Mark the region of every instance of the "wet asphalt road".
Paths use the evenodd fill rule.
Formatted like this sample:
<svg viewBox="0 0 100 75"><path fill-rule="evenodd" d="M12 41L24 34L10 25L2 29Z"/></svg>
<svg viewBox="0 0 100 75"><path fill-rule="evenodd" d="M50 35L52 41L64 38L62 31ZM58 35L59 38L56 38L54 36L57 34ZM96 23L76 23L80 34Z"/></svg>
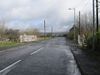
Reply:
<svg viewBox="0 0 100 75"><path fill-rule="evenodd" d="M73 56L70 50L70 48L66 43L65 39L60 37L61 38L55 38L47 41L43 41L39 43L31 44L19 47L13 48L0 52L0 75L80 75L80 73L78 69Z"/></svg>

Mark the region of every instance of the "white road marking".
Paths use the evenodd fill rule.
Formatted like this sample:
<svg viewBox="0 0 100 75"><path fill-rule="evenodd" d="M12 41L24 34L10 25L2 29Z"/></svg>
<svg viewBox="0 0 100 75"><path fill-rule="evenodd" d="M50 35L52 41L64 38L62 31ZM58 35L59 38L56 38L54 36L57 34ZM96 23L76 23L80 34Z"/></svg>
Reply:
<svg viewBox="0 0 100 75"><path fill-rule="evenodd" d="M40 48L29 55L32 55L38 52L42 49L44 49L42 48L44 47Z"/></svg>
<svg viewBox="0 0 100 75"><path fill-rule="evenodd" d="M12 64L0 71L0 75L5 75L14 68L16 67L14 66L23 60L18 60L18 61Z"/></svg>

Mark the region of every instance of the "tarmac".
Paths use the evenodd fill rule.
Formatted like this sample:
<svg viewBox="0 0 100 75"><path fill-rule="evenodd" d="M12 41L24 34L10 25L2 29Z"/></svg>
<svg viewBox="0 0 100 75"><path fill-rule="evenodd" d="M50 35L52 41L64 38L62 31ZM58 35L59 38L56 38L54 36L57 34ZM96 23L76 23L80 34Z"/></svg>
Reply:
<svg viewBox="0 0 100 75"><path fill-rule="evenodd" d="M72 41L68 41L70 42L70 46L72 47L70 47L75 59L80 71L82 75L100 75L100 61L97 60L89 56L89 53L85 53L87 52L83 50L76 46L78 44L74 44Z"/></svg>

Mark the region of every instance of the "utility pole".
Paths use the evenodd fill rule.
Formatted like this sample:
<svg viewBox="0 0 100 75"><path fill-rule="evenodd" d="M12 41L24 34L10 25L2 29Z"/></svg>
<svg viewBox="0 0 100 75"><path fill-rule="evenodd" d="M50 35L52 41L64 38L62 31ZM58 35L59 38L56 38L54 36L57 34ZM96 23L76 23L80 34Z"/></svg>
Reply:
<svg viewBox="0 0 100 75"><path fill-rule="evenodd" d="M92 47L93 51L95 48L95 4L94 0L93 1L93 47L92 45L93 49ZM98 25L96 26L98 27ZM98 28L97 29L98 32ZM98 24L98 23L97 22L97 24Z"/></svg>
<svg viewBox="0 0 100 75"><path fill-rule="evenodd" d="M96 28L96 32L100 31L99 30L99 24L98 13L98 0L96 0L96 26L97 24Z"/></svg>
<svg viewBox="0 0 100 75"><path fill-rule="evenodd" d="M79 25L78 36L78 44L81 45L80 39L82 38L80 36L81 32L81 27L80 18L80 14L81 14L79 10Z"/></svg>
<svg viewBox="0 0 100 75"><path fill-rule="evenodd" d="M98 0L96 0L96 48L98 49L99 46L98 43L99 40L98 39L99 35L98 37L99 27L99 22L98 9Z"/></svg>
<svg viewBox="0 0 100 75"><path fill-rule="evenodd" d="M80 14L81 14L79 10L79 36L81 34L81 30L80 21Z"/></svg>
<svg viewBox="0 0 100 75"><path fill-rule="evenodd" d="M46 35L46 28L45 19L44 21L44 39Z"/></svg>
<svg viewBox="0 0 100 75"><path fill-rule="evenodd" d="M51 26L51 38L53 35L53 26Z"/></svg>

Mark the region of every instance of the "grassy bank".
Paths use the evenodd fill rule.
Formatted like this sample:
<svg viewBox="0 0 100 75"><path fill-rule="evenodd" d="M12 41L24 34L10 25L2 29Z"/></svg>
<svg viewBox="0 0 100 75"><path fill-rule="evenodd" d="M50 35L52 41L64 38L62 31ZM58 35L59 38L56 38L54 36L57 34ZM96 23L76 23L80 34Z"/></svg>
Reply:
<svg viewBox="0 0 100 75"><path fill-rule="evenodd" d="M44 37L46 38L41 38L36 41L24 43L16 42L10 42L12 41L6 42L0 42L0 50L4 50L10 48L20 46L27 44L33 43L37 43L42 41L52 39L49 37Z"/></svg>
<svg viewBox="0 0 100 75"><path fill-rule="evenodd" d="M7 47L13 47L18 45L22 43L12 42L0 42L0 48Z"/></svg>

